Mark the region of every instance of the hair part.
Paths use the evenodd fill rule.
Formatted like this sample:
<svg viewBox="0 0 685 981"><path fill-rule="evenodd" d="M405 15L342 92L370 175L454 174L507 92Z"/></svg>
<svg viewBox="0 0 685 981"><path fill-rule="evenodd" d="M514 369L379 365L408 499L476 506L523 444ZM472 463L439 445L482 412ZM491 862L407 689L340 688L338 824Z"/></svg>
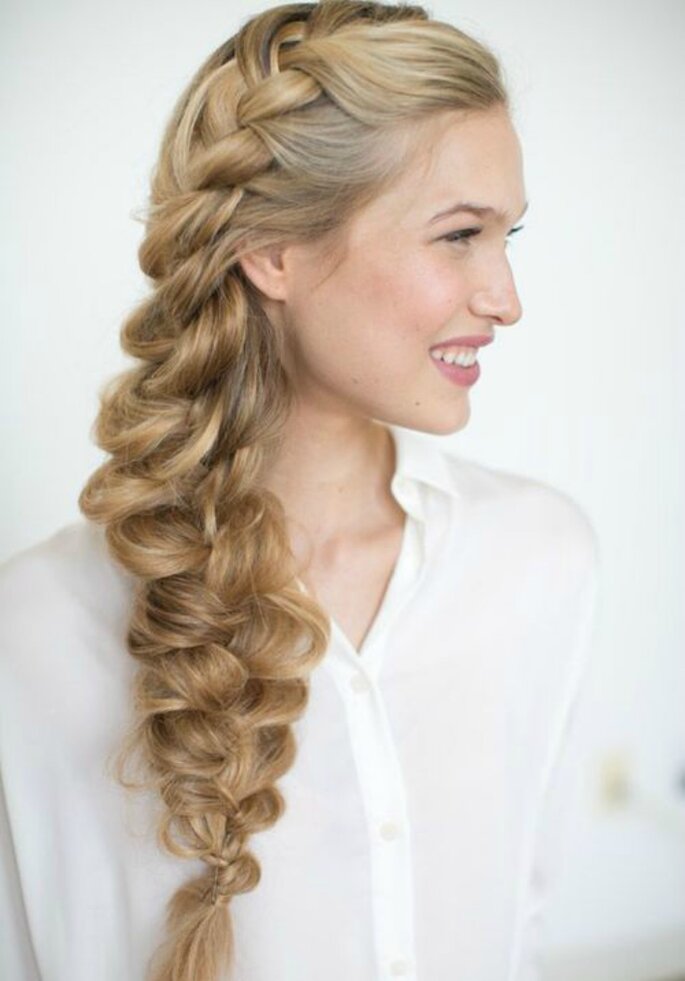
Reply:
<svg viewBox="0 0 685 981"><path fill-rule="evenodd" d="M264 314L259 293L240 267L240 256L253 249L314 240L336 249L349 220L401 175L417 145L417 126L443 112L475 112L509 104L496 57L479 42L451 25L431 19L424 7L340 0L278 5L251 18L202 64L182 93L166 125L152 178L139 263L152 289L121 325L121 346L136 362L102 388L93 437L109 458L90 475L78 498L83 515L103 525L110 554L134 577L134 596L126 647L137 663L133 696L134 721L116 759L115 774L125 788L152 787L162 806L157 835L160 846L178 858L196 859L200 871L169 898L165 940L149 967L149 981L214 981L235 962L230 898L258 887L262 870L249 848L250 836L275 824L287 804L275 783L292 765L297 754L292 725L307 708L310 674L325 655L330 635L330 618L294 581L298 573L280 500L259 484L262 466L281 439L295 394L283 363L283 339ZM125 766L138 755L140 782L128 780Z"/></svg>

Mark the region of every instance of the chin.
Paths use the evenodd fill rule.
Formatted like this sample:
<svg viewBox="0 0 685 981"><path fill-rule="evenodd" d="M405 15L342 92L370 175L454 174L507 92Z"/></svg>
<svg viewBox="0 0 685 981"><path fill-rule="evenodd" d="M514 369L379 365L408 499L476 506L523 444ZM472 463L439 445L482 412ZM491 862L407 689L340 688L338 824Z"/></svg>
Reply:
<svg viewBox="0 0 685 981"><path fill-rule="evenodd" d="M442 435L444 436L451 435L464 429L468 423L469 417L464 418L458 424L446 425L440 427L433 430L434 435Z"/></svg>
<svg viewBox="0 0 685 981"><path fill-rule="evenodd" d="M436 412L435 419L435 425L431 431L436 435L442 435L447 436L463 430L467 425L470 419L471 411L471 407L468 396L460 401L457 406L452 406L440 412Z"/></svg>
<svg viewBox="0 0 685 981"><path fill-rule="evenodd" d="M400 422L399 425L411 429L431 435L442 436L448 436L460 431L467 425L470 417L470 409L468 408L459 414L459 418L455 421L454 416L448 413L444 413L442 417L436 415L432 420L420 419L415 419L410 422Z"/></svg>

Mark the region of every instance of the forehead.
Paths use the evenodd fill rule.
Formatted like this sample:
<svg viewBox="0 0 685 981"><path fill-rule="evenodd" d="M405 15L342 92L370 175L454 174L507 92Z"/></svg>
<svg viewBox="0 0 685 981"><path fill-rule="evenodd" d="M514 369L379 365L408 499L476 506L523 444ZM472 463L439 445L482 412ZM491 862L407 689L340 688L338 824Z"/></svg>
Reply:
<svg viewBox="0 0 685 981"><path fill-rule="evenodd" d="M435 214L461 200L478 202L501 213L500 220L514 219L523 210L525 203L522 154L518 138L507 111L502 107L481 111L443 113L392 135L390 150L402 154L407 160L400 177L359 215L358 231L365 232L386 221L412 227L426 225Z"/></svg>

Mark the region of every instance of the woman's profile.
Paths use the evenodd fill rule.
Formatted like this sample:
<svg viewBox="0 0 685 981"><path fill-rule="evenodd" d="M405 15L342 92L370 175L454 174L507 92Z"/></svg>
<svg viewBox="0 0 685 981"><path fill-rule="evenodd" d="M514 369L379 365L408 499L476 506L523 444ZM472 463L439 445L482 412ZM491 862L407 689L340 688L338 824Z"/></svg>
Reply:
<svg viewBox="0 0 685 981"><path fill-rule="evenodd" d="M401 976L409 981L530 981L538 976L539 922L557 863L569 732L585 669L597 578L597 541L591 523L570 496L538 481L447 454L436 440L468 425L470 387L479 381L481 350L523 315L506 250L527 206L521 151L500 64L483 43L414 5L322 0L276 6L255 15L207 58L181 94L166 127L154 172L139 262L151 288L121 327L121 345L134 363L103 388L93 436L106 457L79 494L83 518L5 562L0 571L0 763L2 779L0 915L4 928L0 973L6 981L374 981Z"/></svg>

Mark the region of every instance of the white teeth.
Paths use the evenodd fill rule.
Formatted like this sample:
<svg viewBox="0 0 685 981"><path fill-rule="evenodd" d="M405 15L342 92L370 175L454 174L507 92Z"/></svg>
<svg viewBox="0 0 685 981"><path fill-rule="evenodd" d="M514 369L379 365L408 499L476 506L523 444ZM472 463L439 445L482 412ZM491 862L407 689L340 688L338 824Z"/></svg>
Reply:
<svg viewBox="0 0 685 981"><path fill-rule="evenodd" d="M454 349L444 350L435 350L430 352L432 357L437 360L441 360L447 363L456 363L461 366L466 367L470 366L476 362L478 353L477 349L471 348L463 348L458 351Z"/></svg>

